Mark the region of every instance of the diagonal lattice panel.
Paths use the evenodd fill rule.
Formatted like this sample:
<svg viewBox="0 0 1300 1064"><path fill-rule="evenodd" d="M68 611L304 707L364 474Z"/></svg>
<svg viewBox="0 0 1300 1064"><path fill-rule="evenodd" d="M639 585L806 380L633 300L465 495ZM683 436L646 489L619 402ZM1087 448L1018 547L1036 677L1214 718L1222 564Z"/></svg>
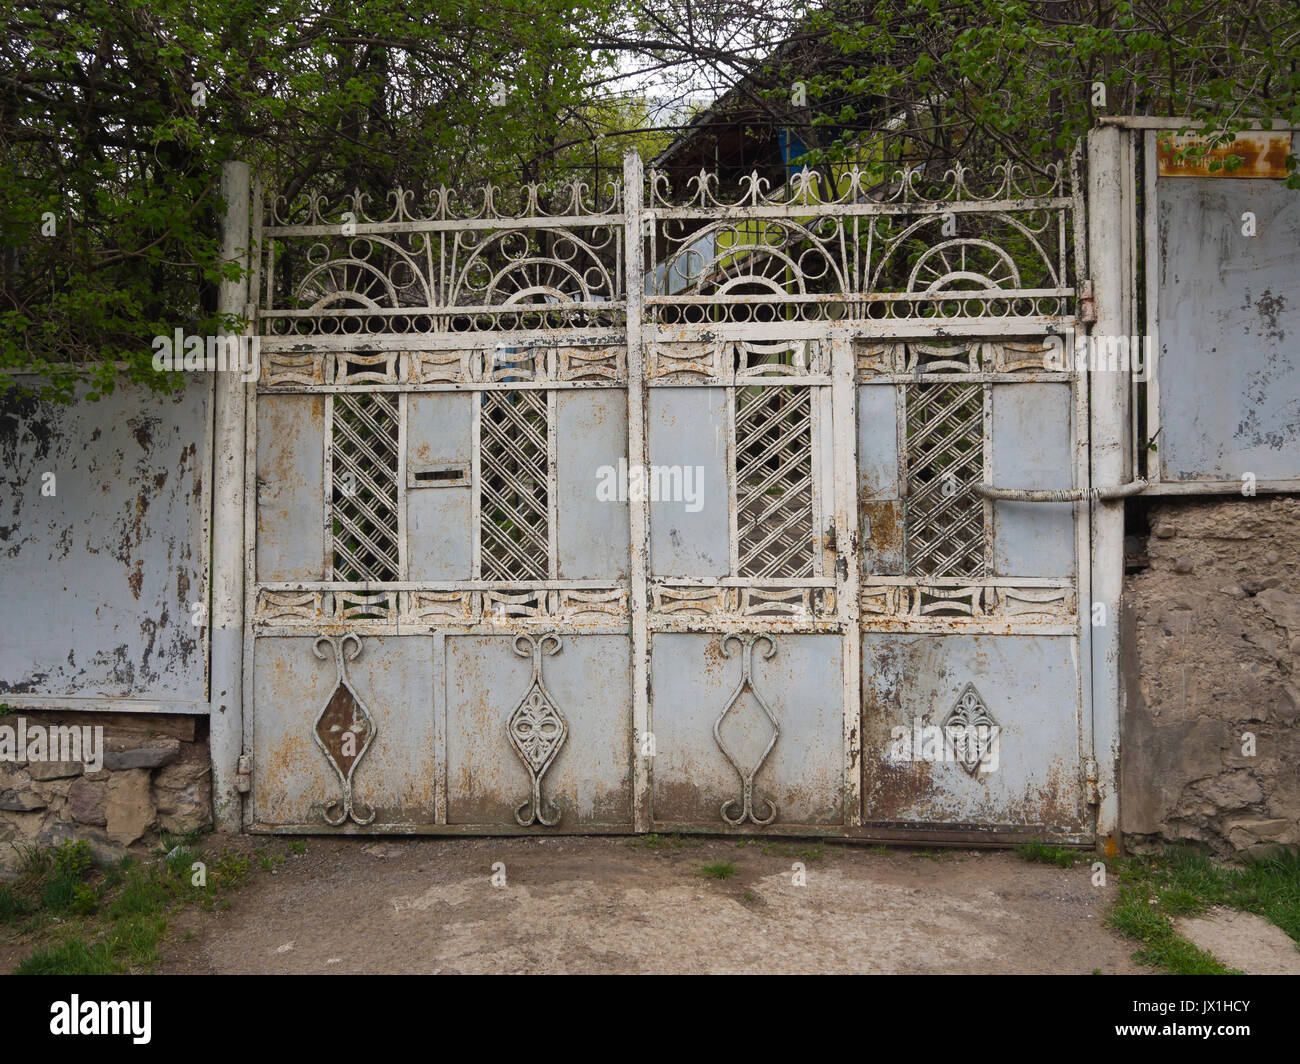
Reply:
<svg viewBox="0 0 1300 1064"><path fill-rule="evenodd" d="M382 393L337 394L333 401L331 446L332 478L333 580L354 582L399 579L398 520L398 414L395 397Z"/></svg>
<svg viewBox="0 0 1300 1064"><path fill-rule="evenodd" d="M985 506L971 488L983 480L984 464L983 388L981 384L917 383L906 387L908 495L905 508L905 545L907 574L934 576L985 576Z"/></svg>
<svg viewBox="0 0 1300 1064"><path fill-rule="evenodd" d="M813 577L813 536L811 410L810 390L805 387L762 387L737 391L735 424L736 442L735 453L739 575L749 577Z"/></svg>
<svg viewBox="0 0 1300 1064"><path fill-rule="evenodd" d="M549 574L548 425L546 393L542 390L521 390L485 392L481 415L480 544L482 577L486 579L546 579Z"/></svg>

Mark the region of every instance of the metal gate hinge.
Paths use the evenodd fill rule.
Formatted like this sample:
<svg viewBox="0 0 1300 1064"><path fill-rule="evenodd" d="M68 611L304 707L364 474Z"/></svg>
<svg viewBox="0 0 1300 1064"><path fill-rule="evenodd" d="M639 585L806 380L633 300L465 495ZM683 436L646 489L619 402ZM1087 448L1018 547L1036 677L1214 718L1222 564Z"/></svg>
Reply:
<svg viewBox="0 0 1300 1064"><path fill-rule="evenodd" d="M1079 309L1080 313L1079 320L1084 323L1095 323L1097 319L1097 314L1093 282L1089 279L1081 281L1080 290Z"/></svg>
<svg viewBox="0 0 1300 1064"><path fill-rule="evenodd" d="M251 755L241 755L237 762L237 771L235 779L235 788L238 793L245 794L251 790Z"/></svg>
<svg viewBox="0 0 1300 1064"><path fill-rule="evenodd" d="M1100 799L1097 770L1097 764L1095 759L1088 758L1084 763L1086 800L1088 805L1096 805L1100 804Z"/></svg>

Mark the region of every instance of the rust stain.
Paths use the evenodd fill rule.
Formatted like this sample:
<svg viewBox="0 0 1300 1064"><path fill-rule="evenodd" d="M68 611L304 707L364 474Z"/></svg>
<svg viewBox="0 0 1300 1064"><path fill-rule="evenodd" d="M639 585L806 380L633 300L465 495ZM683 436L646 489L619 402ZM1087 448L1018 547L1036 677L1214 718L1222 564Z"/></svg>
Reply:
<svg viewBox="0 0 1300 1064"><path fill-rule="evenodd" d="M1162 177L1207 177L1283 179L1287 177L1286 160L1291 151L1292 136L1289 132L1258 131L1238 133L1232 142L1215 147L1197 159L1177 159L1179 150L1204 144L1206 139L1202 134L1160 134L1157 147L1158 174ZM1228 156L1235 156L1243 160L1237 169L1229 171L1223 165ZM1217 169L1210 169L1212 163L1218 165Z"/></svg>

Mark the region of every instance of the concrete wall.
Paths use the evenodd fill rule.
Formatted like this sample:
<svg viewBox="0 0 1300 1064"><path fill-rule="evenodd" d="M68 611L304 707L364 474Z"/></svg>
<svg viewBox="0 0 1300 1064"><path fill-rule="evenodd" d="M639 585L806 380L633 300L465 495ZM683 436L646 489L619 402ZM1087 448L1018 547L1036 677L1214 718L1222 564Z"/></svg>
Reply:
<svg viewBox="0 0 1300 1064"><path fill-rule="evenodd" d="M1121 752L1121 822L1127 843L1138 849L1167 840L1197 840L1221 854L1259 852L1276 844L1300 844L1300 527L1300 498L1285 496L1229 497L1152 501L1144 547L1150 566L1127 575L1124 643L1127 692Z"/></svg>

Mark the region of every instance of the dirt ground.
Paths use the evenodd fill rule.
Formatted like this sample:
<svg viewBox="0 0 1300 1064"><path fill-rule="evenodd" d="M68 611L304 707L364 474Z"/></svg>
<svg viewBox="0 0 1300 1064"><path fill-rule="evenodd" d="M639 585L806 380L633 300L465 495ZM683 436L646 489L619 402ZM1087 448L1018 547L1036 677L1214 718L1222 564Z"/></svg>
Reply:
<svg viewBox="0 0 1300 1064"><path fill-rule="evenodd" d="M292 855L287 839L232 840L284 858L272 874L259 869L250 884L232 895L230 910L205 913L193 905L173 917L158 970L163 973L1092 973L1147 972L1129 960L1134 945L1102 925L1113 887L1094 888L1086 862L1070 870L1026 862L1006 852L880 850L791 840L684 839L648 845L642 840L555 837L519 839L308 839L306 854ZM736 873L723 881L702 876L700 867L713 862L732 862ZM496 862L504 864L505 886L492 885ZM806 886L793 884L798 860L806 867Z"/></svg>

